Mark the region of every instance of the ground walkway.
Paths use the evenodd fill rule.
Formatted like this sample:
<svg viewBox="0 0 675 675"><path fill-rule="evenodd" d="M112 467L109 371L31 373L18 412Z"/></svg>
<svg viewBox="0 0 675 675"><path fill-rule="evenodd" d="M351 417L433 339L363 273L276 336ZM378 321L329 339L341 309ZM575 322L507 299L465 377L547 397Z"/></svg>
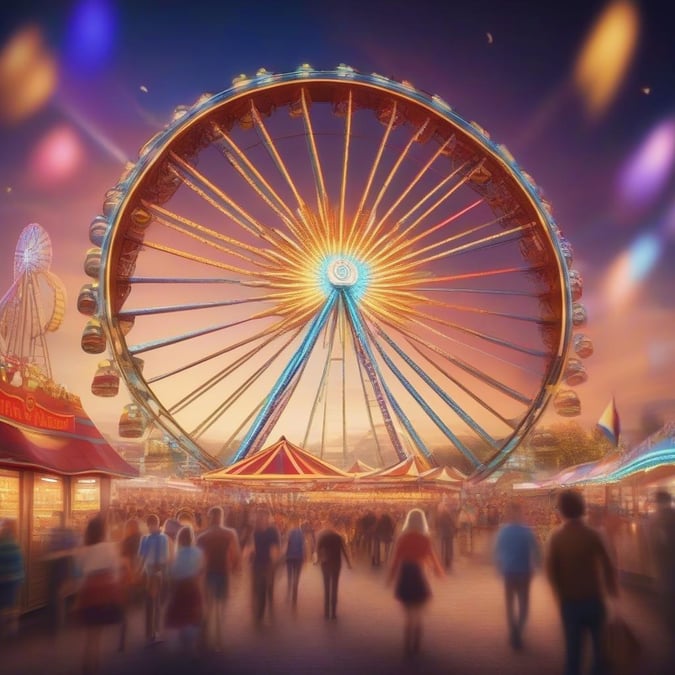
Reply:
<svg viewBox="0 0 675 675"><path fill-rule="evenodd" d="M422 653L412 661L402 658L402 614L391 589L385 586L385 568L372 568L364 563L342 573L337 621L325 621L322 614L322 587L319 569L309 564L301 575L298 611L295 615L285 601L285 576L279 574L276 591L276 607L273 620L257 631L252 627L248 580L244 574L235 585L227 612L225 651L206 654L196 661L182 659L172 639L147 649L143 643L143 616L140 606L131 614L129 644L125 653L117 653L117 626L106 631L103 648L104 674L182 675L258 673L262 675L319 673L336 674L403 675L407 673L457 675L491 673L502 675L544 675L561 673L562 649L559 622L547 584L540 575L533 583L530 619L524 651L515 654L507 644L502 592L500 581L490 566L470 558L460 558L452 574L434 583L434 598L427 614ZM49 636L40 612L25 618L18 640L0 646L0 672L4 675L67 675L79 673L83 629L71 624L58 636ZM646 646L642 673L650 675L659 672L666 638L646 593L624 588L620 605Z"/></svg>

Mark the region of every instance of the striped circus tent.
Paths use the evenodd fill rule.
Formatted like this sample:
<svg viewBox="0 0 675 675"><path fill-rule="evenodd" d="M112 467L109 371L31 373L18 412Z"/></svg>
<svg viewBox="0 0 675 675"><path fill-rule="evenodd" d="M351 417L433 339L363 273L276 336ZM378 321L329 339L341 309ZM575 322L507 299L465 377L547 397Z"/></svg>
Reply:
<svg viewBox="0 0 675 675"><path fill-rule="evenodd" d="M343 481L352 480L353 476L324 461L289 441L283 435L277 442L241 460L230 466L205 473L202 478L206 480L231 480L240 482L273 480L296 481L306 479L314 480L323 478L335 481Z"/></svg>
<svg viewBox="0 0 675 675"><path fill-rule="evenodd" d="M456 469L451 467L444 466L442 467L436 467L422 473L420 476L423 480L441 484L459 484L464 482L467 478L461 472Z"/></svg>

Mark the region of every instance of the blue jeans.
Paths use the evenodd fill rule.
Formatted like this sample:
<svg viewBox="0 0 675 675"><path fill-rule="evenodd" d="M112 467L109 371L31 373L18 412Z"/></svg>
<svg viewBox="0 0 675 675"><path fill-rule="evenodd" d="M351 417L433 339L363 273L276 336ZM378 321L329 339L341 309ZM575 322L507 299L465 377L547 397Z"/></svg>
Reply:
<svg viewBox="0 0 675 675"><path fill-rule="evenodd" d="M599 597L581 600L569 600L561 602L561 612L565 641L565 675L579 675L581 671L581 660L584 635L589 632L591 638L593 651L593 660L592 671L593 675L606 675L608 671L602 648L602 631L606 618L606 612L603 602Z"/></svg>

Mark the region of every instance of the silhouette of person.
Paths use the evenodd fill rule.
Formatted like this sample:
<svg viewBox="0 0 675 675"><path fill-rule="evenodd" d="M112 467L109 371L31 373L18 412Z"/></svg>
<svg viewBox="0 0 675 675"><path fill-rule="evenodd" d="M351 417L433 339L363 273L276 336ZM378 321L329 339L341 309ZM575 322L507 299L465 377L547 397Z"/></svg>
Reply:
<svg viewBox="0 0 675 675"><path fill-rule="evenodd" d="M425 573L425 567L430 566L439 577L445 574L433 548L425 513L420 509L412 509L407 515L400 535L395 545L389 576L389 583L397 579L395 596L403 605L405 612L404 645L404 655L410 656L419 652L422 634L422 610L432 595Z"/></svg>
<svg viewBox="0 0 675 675"><path fill-rule="evenodd" d="M324 619L336 619L338 588L342 558L344 557L348 567L352 567L343 537L327 523L318 535L316 548L317 558L321 568L324 586Z"/></svg>
<svg viewBox="0 0 675 675"><path fill-rule="evenodd" d="M300 574L305 557L305 535L301 528L297 517L293 516L290 521L291 527L287 535L285 560L286 558L287 576L287 596L294 608L297 606L297 602L299 581Z"/></svg>
<svg viewBox="0 0 675 675"><path fill-rule="evenodd" d="M618 595L617 573L601 537L598 532L584 523L585 503L582 495L574 490L562 490L558 498L558 509L564 521L551 535L546 556L546 572L559 604L565 640L565 675L579 675L581 668L582 643L586 634L590 634L593 650L593 674L600 675L608 672L602 645L602 633L606 619L604 596L605 591L614 597Z"/></svg>
<svg viewBox="0 0 675 675"><path fill-rule="evenodd" d="M17 606L19 591L24 580L25 576L23 555L17 539L16 521L7 519L0 523L0 638L15 636L18 632L18 621L19 611Z"/></svg>
<svg viewBox="0 0 675 675"><path fill-rule="evenodd" d="M197 545L204 553L206 608L205 641L207 645L211 644L217 649L222 649L222 631L223 613L229 590L229 580L232 572L240 566L241 555L239 543L236 531L223 525L223 508L214 505L208 512L207 517L208 527L197 537Z"/></svg>
<svg viewBox="0 0 675 675"><path fill-rule="evenodd" d="M515 649L521 649L523 645L522 634L528 615L530 585L535 566L540 563L540 554L538 545L532 529L523 523L521 505L514 501L509 507L509 521L500 528L495 541L494 550L495 562L504 580L506 610L510 644Z"/></svg>
<svg viewBox="0 0 675 675"><path fill-rule="evenodd" d="M273 607L274 584L276 569L276 565L280 552L280 537L278 529L270 521L270 512L266 509L258 509L256 516L256 522L253 535L252 572L252 583L254 620L257 626L262 624L266 608L271 612Z"/></svg>

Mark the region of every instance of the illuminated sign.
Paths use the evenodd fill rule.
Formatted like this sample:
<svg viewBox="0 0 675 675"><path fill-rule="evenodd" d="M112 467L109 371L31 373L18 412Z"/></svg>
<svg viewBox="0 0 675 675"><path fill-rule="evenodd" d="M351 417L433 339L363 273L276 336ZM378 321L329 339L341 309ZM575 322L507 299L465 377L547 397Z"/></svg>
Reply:
<svg viewBox="0 0 675 675"><path fill-rule="evenodd" d="M39 404L32 393L25 393L24 396L9 394L0 388L0 417L4 417L17 422L40 429L56 431L74 431L75 423L74 415L59 413L51 411Z"/></svg>

